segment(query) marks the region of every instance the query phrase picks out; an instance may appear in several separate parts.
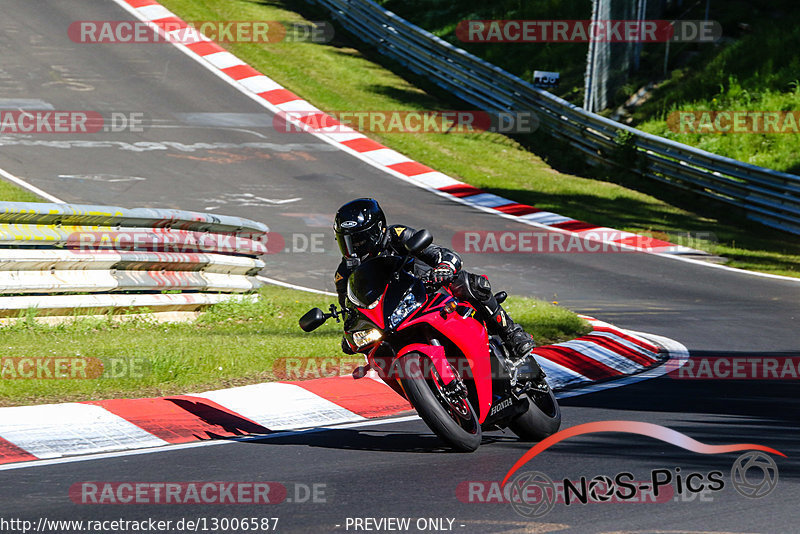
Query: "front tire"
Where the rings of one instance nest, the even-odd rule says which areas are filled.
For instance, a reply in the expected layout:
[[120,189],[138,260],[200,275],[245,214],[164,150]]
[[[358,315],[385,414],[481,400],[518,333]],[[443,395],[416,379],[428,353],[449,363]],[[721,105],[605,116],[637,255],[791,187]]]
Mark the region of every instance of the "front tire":
[[520,415],[509,424],[509,428],[523,441],[540,441],[558,431],[561,423],[561,416],[560,407],[551,389],[547,394],[539,393],[526,394],[528,406],[527,411]]
[[409,400],[425,423],[438,437],[458,451],[471,452],[477,449],[481,442],[482,433],[478,417],[468,400],[462,397],[457,404],[451,403],[443,393],[441,381],[428,359],[419,353],[411,352],[398,361],[401,373],[399,381]]

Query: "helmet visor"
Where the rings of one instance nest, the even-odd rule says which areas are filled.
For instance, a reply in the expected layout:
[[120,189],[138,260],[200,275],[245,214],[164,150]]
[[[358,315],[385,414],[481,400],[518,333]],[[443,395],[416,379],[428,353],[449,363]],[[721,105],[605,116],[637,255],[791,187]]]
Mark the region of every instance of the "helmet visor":
[[346,257],[351,257],[355,256],[362,259],[376,250],[382,234],[382,229],[380,224],[376,224],[371,227],[352,233],[337,233],[336,238],[342,255]]

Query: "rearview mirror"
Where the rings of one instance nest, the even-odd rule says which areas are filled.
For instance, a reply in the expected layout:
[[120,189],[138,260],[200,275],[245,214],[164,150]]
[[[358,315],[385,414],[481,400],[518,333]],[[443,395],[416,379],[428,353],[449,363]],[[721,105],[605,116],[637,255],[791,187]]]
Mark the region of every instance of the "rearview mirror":
[[306,332],[311,332],[326,322],[327,318],[324,313],[320,308],[313,308],[305,314],[299,319],[299,324],[302,330]]
[[414,254],[421,252],[431,244],[433,240],[432,235],[427,230],[423,229],[418,231],[406,241],[404,246],[409,253]]

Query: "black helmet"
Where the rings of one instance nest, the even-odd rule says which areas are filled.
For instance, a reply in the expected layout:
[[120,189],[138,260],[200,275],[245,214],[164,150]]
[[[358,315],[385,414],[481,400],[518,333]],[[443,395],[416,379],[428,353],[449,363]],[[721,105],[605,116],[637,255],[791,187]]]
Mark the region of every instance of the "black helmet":
[[356,256],[360,259],[364,259],[371,254],[375,253],[384,237],[386,226],[386,220],[383,212],[376,200],[369,198],[361,198],[346,203],[337,211],[334,222],[334,229],[338,245],[343,256],[348,257]]

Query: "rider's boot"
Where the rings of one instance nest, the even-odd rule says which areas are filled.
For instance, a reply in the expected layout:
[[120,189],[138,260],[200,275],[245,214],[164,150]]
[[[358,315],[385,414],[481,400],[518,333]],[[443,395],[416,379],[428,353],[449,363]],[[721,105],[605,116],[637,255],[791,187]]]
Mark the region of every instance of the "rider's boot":
[[512,376],[520,378],[524,376],[531,380],[530,384],[538,391],[547,392],[548,388],[546,381],[546,376],[531,352],[536,345],[531,335],[525,332],[519,324],[515,323],[501,306],[497,304],[494,312],[490,314],[490,322],[494,325],[492,329],[499,335],[510,352],[510,361]]
[[497,332],[509,350],[512,376],[516,379],[525,378],[534,390],[546,393],[549,389],[546,380],[546,375],[539,365],[531,351],[536,345],[531,335],[526,332],[519,324],[515,323],[498,304],[498,309],[491,317],[492,321],[500,328]]
[[511,363],[516,366],[530,356],[532,350],[536,345],[532,337],[527,333],[523,329],[519,324],[515,323],[503,308],[498,304],[496,309],[490,316],[490,321],[493,325],[493,329],[498,334],[509,349],[511,353]]

